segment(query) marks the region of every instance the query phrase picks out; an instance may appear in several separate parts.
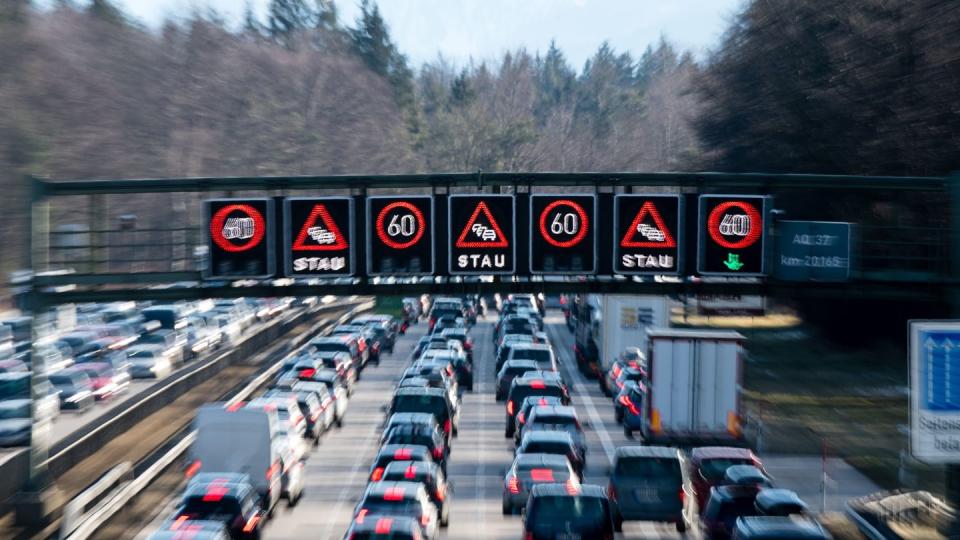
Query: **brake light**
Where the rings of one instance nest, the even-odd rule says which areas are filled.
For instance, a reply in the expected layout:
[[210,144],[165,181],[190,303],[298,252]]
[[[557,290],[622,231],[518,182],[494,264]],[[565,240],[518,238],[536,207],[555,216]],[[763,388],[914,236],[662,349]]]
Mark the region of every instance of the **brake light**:
[[554,482],[554,477],[552,469],[532,469],[530,472],[531,479],[535,482]]
[[390,534],[392,527],[392,518],[381,518],[376,522],[375,529],[375,534]]
[[450,419],[449,418],[445,420],[444,425],[444,430],[446,433],[450,433],[452,429],[452,423]]
[[412,450],[408,448],[402,448],[396,450],[394,454],[394,460],[409,460],[412,455]]
[[430,515],[426,514],[422,516],[420,521],[422,526],[425,527],[429,526],[430,522]]
[[259,515],[253,515],[247,522],[243,528],[243,532],[249,533],[255,530],[256,526],[261,519]]
[[393,487],[386,490],[382,498],[386,501],[402,501],[404,498],[404,489],[402,488]]
[[619,377],[619,375],[621,371],[619,364],[615,363],[612,369],[614,379],[615,378]]
[[205,502],[218,502],[222,500],[229,490],[221,484],[215,484],[210,486],[205,494],[202,499]]
[[200,470],[202,466],[202,462],[200,460],[196,460],[188,467],[185,473],[186,478],[190,478],[194,476]]
[[299,377],[304,378],[311,378],[315,375],[316,371],[315,369],[311,368],[307,368],[302,370],[299,372]]
[[520,485],[518,476],[513,476],[508,480],[507,487],[509,492],[513,494],[520,494]]
[[517,416],[517,421],[521,424],[525,424],[525,416],[523,412],[519,412]]
[[468,341],[463,344],[465,350],[470,351],[468,350],[472,350],[472,343]]
[[531,532],[527,532],[524,537],[524,540],[534,540],[534,537],[532,533]]
[[544,381],[540,380],[532,380],[530,383],[530,387],[533,389],[545,389],[545,385]]
[[272,463],[270,468],[266,472],[266,477],[267,481],[271,481],[276,474],[280,472],[281,468],[279,461]]
[[244,403],[243,401],[239,401],[229,405],[226,409],[229,412],[234,412],[243,407]]
[[442,487],[438,487],[435,494],[438,501],[443,501],[445,497],[444,489]]
[[178,530],[181,525],[189,519],[189,516],[185,515],[182,515],[177,517],[175,521],[171,525],[170,530]]
[[378,467],[376,468],[375,468],[371,475],[371,481],[376,482],[381,480],[383,476],[384,471],[384,467]]
[[414,465],[410,465],[405,471],[404,476],[407,479],[411,479],[409,480],[415,479],[416,475],[416,468]]
[[512,416],[514,413],[514,402],[512,401],[508,401],[506,408],[507,414]]
[[432,454],[435,460],[440,460],[443,456],[444,452],[443,448],[439,447],[435,447],[432,451]]
[[369,511],[365,508],[359,511],[355,520],[357,524],[363,524],[365,516],[368,512]]
[[578,486],[574,483],[572,479],[568,479],[565,484],[566,492],[571,495],[576,495],[579,493]]

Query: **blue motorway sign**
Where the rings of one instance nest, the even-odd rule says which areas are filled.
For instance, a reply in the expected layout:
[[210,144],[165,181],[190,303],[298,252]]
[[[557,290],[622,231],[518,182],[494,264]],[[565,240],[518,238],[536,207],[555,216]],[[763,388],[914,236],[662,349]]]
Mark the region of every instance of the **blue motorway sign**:
[[911,321],[909,329],[910,336],[911,432],[911,451],[917,459],[930,463],[960,463],[960,321]]
[[785,220],[776,222],[779,233],[779,242],[774,274],[777,279],[789,281],[846,281],[850,279],[851,263],[851,231],[852,227],[851,223],[811,221],[789,221]]

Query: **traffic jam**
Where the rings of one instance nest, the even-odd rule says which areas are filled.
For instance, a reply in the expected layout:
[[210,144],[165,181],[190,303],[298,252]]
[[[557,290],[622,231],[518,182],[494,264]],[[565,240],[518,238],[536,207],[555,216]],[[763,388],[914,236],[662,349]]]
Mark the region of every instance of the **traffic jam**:
[[[562,312],[546,309],[539,295],[515,294],[510,296],[405,298],[402,316],[365,315],[337,328],[284,359],[282,369],[260,396],[246,402],[208,404],[200,409],[193,424],[198,433],[185,467],[189,479],[173,511],[148,538],[273,538],[297,513],[276,513],[281,500],[295,508],[312,481],[306,463],[323,437],[343,425],[348,402],[372,368],[383,364],[397,373],[390,394],[380,396],[383,421],[375,427],[372,452],[356,446],[362,490],[344,485],[352,511],[342,538],[356,540],[371,538],[418,539],[468,537],[468,528],[494,526],[498,520],[515,533],[501,536],[527,539],[649,537],[636,523],[706,539],[831,538],[795,492],[778,487],[759,457],[745,445],[735,407],[738,386],[721,371],[677,369],[690,350],[711,350],[716,362],[739,362],[740,344],[730,333],[674,330],[663,335],[652,332],[646,348],[624,344],[606,370],[575,336],[587,329],[572,320],[573,297],[560,297]],[[466,482],[456,456],[475,450],[456,443],[469,434],[462,419],[474,414],[465,403],[502,406],[502,434],[513,451],[487,459],[503,465],[500,520],[477,509],[484,519],[464,528],[455,519],[465,514],[463,502],[455,511],[456,482]],[[664,388],[693,393],[717,409],[692,428],[682,409]],[[655,297],[596,297],[597,309],[624,311],[620,302],[655,302]],[[613,444],[598,416],[615,419],[623,430],[622,444]],[[603,336],[599,343],[620,347],[619,336]],[[558,348],[558,341],[574,337],[570,352]],[[599,383],[600,392],[587,393],[582,385]],[[595,450],[598,436],[604,451]]]

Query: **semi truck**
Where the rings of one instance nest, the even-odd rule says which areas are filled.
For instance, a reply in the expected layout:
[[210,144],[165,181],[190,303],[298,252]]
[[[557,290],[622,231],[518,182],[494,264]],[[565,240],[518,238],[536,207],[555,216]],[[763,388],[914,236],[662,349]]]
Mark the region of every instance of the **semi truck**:
[[581,296],[575,304],[577,312],[576,317],[574,354],[580,370],[588,377],[595,378],[606,372],[620,353],[626,348],[635,347],[645,350],[646,343],[646,329],[652,327],[669,327],[670,303],[667,297],[651,295],[597,295],[589,294]]
[[640,386],[643,399],[640,426],[633,426],[640,431],[645,442],[656,444],[666,443],[675,444],[706,443],[737,444],[743,441],[741,421],[742,357],[744,338],[739,332],[725,330],[659,329],[647,330],[646,360],[647,364],[647,378]]

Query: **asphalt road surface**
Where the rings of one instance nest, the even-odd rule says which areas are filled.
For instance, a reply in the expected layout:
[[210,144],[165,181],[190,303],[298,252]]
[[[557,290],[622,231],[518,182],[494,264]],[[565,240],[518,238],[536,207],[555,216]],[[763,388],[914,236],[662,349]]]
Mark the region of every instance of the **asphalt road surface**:
[[[369,467],[377,451],[384,406],[388,404],[398,378],[410,361],[412,347],[425,331],[425,324],[420,323],[398,340],[394,353],[383,357],[380,366],[365,370],[350,403],[344,426],[325,435],[319,447],[314,450],[307,464],[307,483],[303,498],[294,509],[282,504],[264,531],[264,540],[340,539],[349,526],[353,510],[366,485]],[[501,512],[503,478],[513,458],[513,440],[504,438],[504,405],[494,401],[493,346],[491,340],[492,322],[480,320],[471,332],[474,343],[475,392],[463,394],[459,435],[453,442],[448,474],[453,487],[450,527],[442,531],[441,537],[455,539],[514,539],[522,536],[520,516],[504,516]],[[585,483],[606,485],[611,456],[617,447],[640,443],[627,439],[614,419],[612,401],[602,395],[595,381],[585,379],[578,371],[572,355],[573,337],[555,310],[546,317],[546,331],[557,352],[565,376],[572,385],[572,398],[586,432],[588,443]],[[621,538],[701,538],[696,526],[684,536],[679,534],[668,524],[626,522]],[[169,516],[175,506],[175,498],[170,498],[162,515]],[[141,537],[161,523],[159,517]],[[812,507],[818,507],[815,500],[808,500]]]

